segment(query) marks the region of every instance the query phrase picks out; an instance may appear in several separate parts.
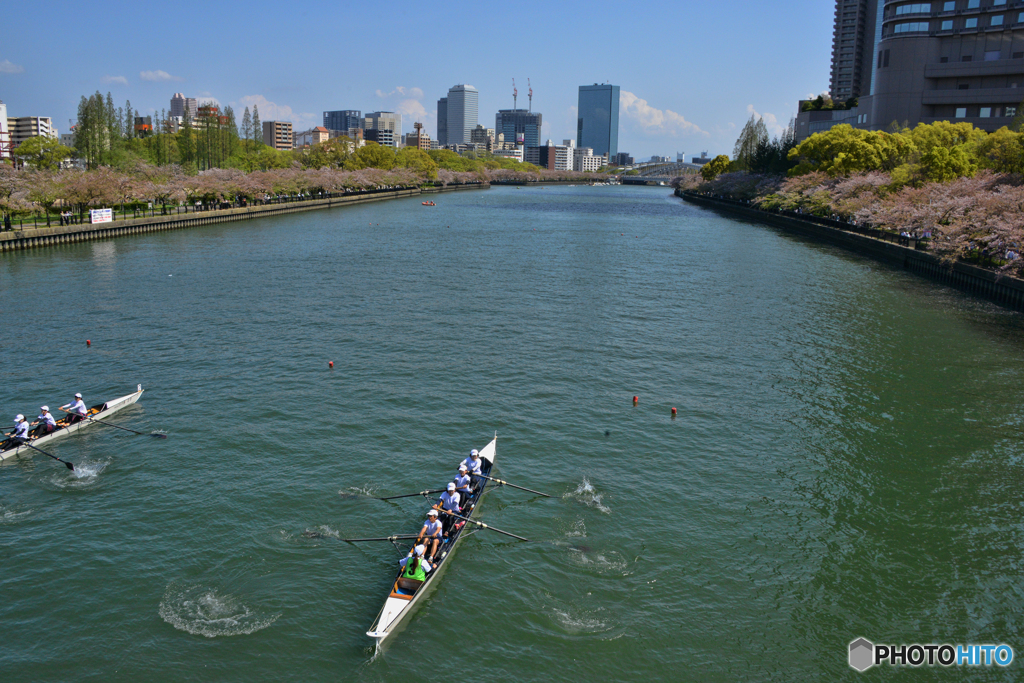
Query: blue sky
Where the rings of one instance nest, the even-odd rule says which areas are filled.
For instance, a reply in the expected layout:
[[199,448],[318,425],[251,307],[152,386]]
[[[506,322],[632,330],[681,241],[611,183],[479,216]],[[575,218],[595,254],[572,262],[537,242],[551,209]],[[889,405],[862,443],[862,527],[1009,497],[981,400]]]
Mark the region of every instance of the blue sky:
[[111,91],[116,104],[150,112],[168,107],[173,92],[232,105],[240,115],[246,105],[258,104],[262,119],[292,120],[298,129],[321,124],[324,109],[401,110],[406,133],[421,120],[433,138],[436,131],[436,102],[453,84],[468,83],[480,90],[480,123],[493,128],[496,109],[512,107],[512,78],[517,80],[520,107],[526,105],[527,77],[532,81],[534,110],[544,113],[543,138],[574,138],[578,86],[606,81],[621,86],[619,149],[640,158],[686,152],[730,153],[740,128],[754,111],[763,116],[773,132],[790,121],[800,97],[827,90],[834,4],[826,0],[791,0],[785,3],[686,0],[630,2],[548,2],[344,3],[278,2],[146,4],[100,0],[91,4],[59,2],[46,5],[44,20],[33,3],[9,3],[4,12],[8,29],[0,43],[0,95],[11,116],[51,116],[60,132],[67,132],[81,95]]

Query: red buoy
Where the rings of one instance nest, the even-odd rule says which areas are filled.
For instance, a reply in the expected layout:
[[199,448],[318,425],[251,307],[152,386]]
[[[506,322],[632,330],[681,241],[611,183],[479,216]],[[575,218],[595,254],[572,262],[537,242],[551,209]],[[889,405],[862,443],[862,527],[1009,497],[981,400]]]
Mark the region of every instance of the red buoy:
[[334,365],[333,361],[329,361],[329,368],[333,368],[334,366]]
[[635,406],[638,402],[638,396],[634,396],[633,399],[633,403]]
[[677,414],[677,410],[674,406],[673,408],[672,406],[671,411],[672,416],[674,416]]
[[86,342],[87,346],[91,346],[91,340],[88,340],[87,338]]

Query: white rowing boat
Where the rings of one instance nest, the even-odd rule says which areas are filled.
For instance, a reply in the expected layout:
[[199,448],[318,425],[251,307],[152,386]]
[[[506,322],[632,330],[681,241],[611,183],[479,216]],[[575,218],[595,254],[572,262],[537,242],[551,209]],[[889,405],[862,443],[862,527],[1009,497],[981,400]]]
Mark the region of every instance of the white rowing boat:
[[[382,645],[386,638],[393,634],[413,612],[419,602],[427,597],[447,566],[463,538],[469,524],[465,523],[449,532],[449,541],[439,548],[434,568],[423,582],[401,578],[401,570],[393,582],[390,592],[376,620],[367,635],[375,640],[378,648]],[[490,475],[496,455],[496,433],[495,438],[480,451],[481,463],[481,472],[485,475]],[[480,492],[467,516],[468,519],[474,519],[487,489],[488,480],[483,480]]]
[[[140,384],[135,392],[89,408],[87,416],[102,419],[136,403],[140,398],[144,390]],[[41,431],[42,425],[31,432],[30,435],[41,434],[30,442],[33,446],[40,447],[50,441],[66,436],[94,423],[87,419],[67,425],[61,425],[62,420],[58,422],[58,429],[48,434]],[[0,451],[0,462],[22,454],[30,455],[37,452],[25,445],[15,447],[9,447],[5,450]]]

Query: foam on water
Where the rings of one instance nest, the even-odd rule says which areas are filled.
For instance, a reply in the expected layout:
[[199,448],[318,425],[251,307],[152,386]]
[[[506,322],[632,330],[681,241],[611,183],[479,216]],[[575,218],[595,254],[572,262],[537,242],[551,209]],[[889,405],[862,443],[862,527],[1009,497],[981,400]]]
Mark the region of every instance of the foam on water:
[[603,494],[598,493],[586,477],[584,477],[582,483],[573,491],[563,495],[563,499],[573,499],[583,503],[589,507],[595,508],[605,514],[611,514],[611,509],[602,504]]
[[167,589],[159,606],[159,615],[168,623],[177,629],[193,634],[213,638],[221,636],[247,635],[263,629],[276,621],[280,614],[264,615],[251,608],[235,596],[219,594],[215,589],[196,584],[180,585],[172,583]]
[[321,525],[311,528],[307,527],[302,534],[303,537],[312,538],[324,538],[324,537],[337,539],[340,538],[340,532],[331,528],[327,525]]
[[57,466],[53,469],[47,480],[54,488],[65,490],[86,488],[96,484],[100,475],[111,462],[110,461],[94,462],[87,461],[72,463],[75,470],[68,470],[57,462],[53,464]]
[[591,571],[601,574],[618,574],[624,576],[631,574],[626,570],[630,563],[628,559],[621,553],[615,550],[605,551],[589,548],[569,547],[569,557],[573,564]]
[[13,524],[17,523],[21,519],[31,514],[32,510],[19,510],[13,509],[0,505],[0,525]]
[[610,626],[595,616],[596,611],[551,608],[551,614],[555,622],[566,632],[573,635],[600,633],[610,630]]

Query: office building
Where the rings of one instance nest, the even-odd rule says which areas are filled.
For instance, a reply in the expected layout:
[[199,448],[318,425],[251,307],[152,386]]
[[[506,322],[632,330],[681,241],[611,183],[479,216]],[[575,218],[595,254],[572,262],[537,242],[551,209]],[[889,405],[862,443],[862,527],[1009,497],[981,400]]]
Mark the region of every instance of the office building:
[[325,127],[320,126],[294,134],[293,139],[293,144],[296,149],[312,146],[326,141],[331,138],[330,131]]
[[59,132],[54,128],[50,117],[37,117],[27,116],[25,117],[6,117],[7,131],[9,135],[11,148],[16,148],[24,141],[32,137],[43,136],[59,139]]
[[405,140],[405,146],[417,148],[428,152],[431,148],[431,141],[429,136],[423,129],[423,124],[417,121],[414,125],[415,132],[404,136]]
[[153,133],[152,116],[136,116],[134,119],[134,123],[133,128],[135,137],[147,137]]
[[595,154],[611,158],[617,154],[619,119],[619,86],[595,84],[591,86],[579,86],[578,106],[577,147],[591,147]]
[[495,130],[487,128],[479,124],[471,131],[470,142],[483,146],[489,153],[495,149]]
[[366,114],[363,120],[364,136],[367,141],[371,141],[397,148],[401,140],[402,128],[402,117],[399,113],[378,111]]
[[278,150],[289,150],[293,148],[293,131],[291,122],[271,121],[264,121],[262,124],[262,132],[264,144]]
[[447,144],[467,144],[471,142],[471,133],[478,123],[478,106],[479,92],[471,85],[463,85],[459,84],[449,89],[447,99],[446,127],[447,133]]
[[170,101],[170,116],[175,117],[184,118],[187,114],[189,119],[195,119],[198,112],[198,103],[196,98],[187,98],[181,93],[175,93]]
[[625,152],[620,152],[613,157],[612,163],[618,166],[630,166],[634,164],[634,158]]
[[330,130],[346,131],[351,128],[363,128],[363,117],[361,111],[357,110],[339,110],[337,111],[327,111],[323,112],[323,127]]
[[521,147],[511,149],[495,149],[492,153],[494,157],[509,158],[521,163],[524,161],[524,149]]
[[834,101],[843,102],[868,94],[871,71],[871,58],[878,8],[877,3],[870,0],[837,0],[835,12],[832,52],[830,92]]
[[438,145],[442,148],[448,144],[448,136],[447,113],[448,97],[438,99],[437,108],[437,139]]
[[607,158],[603,155],[594,155],[592,148],[584,147],[573,147],[572,151],[573,155],[573,163],[572,168],[574,171],[589,172],[593,172],[607,165]]
[[510,110],[499,110],[496,116],[495,132],[504,136],[505,144],[521,145],[525,147],[538,147],[542,138],[542,113],[533,112],[523,109],[512,109]]
[[573,155],[574,147],[567,145],[554,145],[551,140],[547,140],[546,145],[535,147],[527,147],[525,151],[525,161],[552,170],[573,170]]

